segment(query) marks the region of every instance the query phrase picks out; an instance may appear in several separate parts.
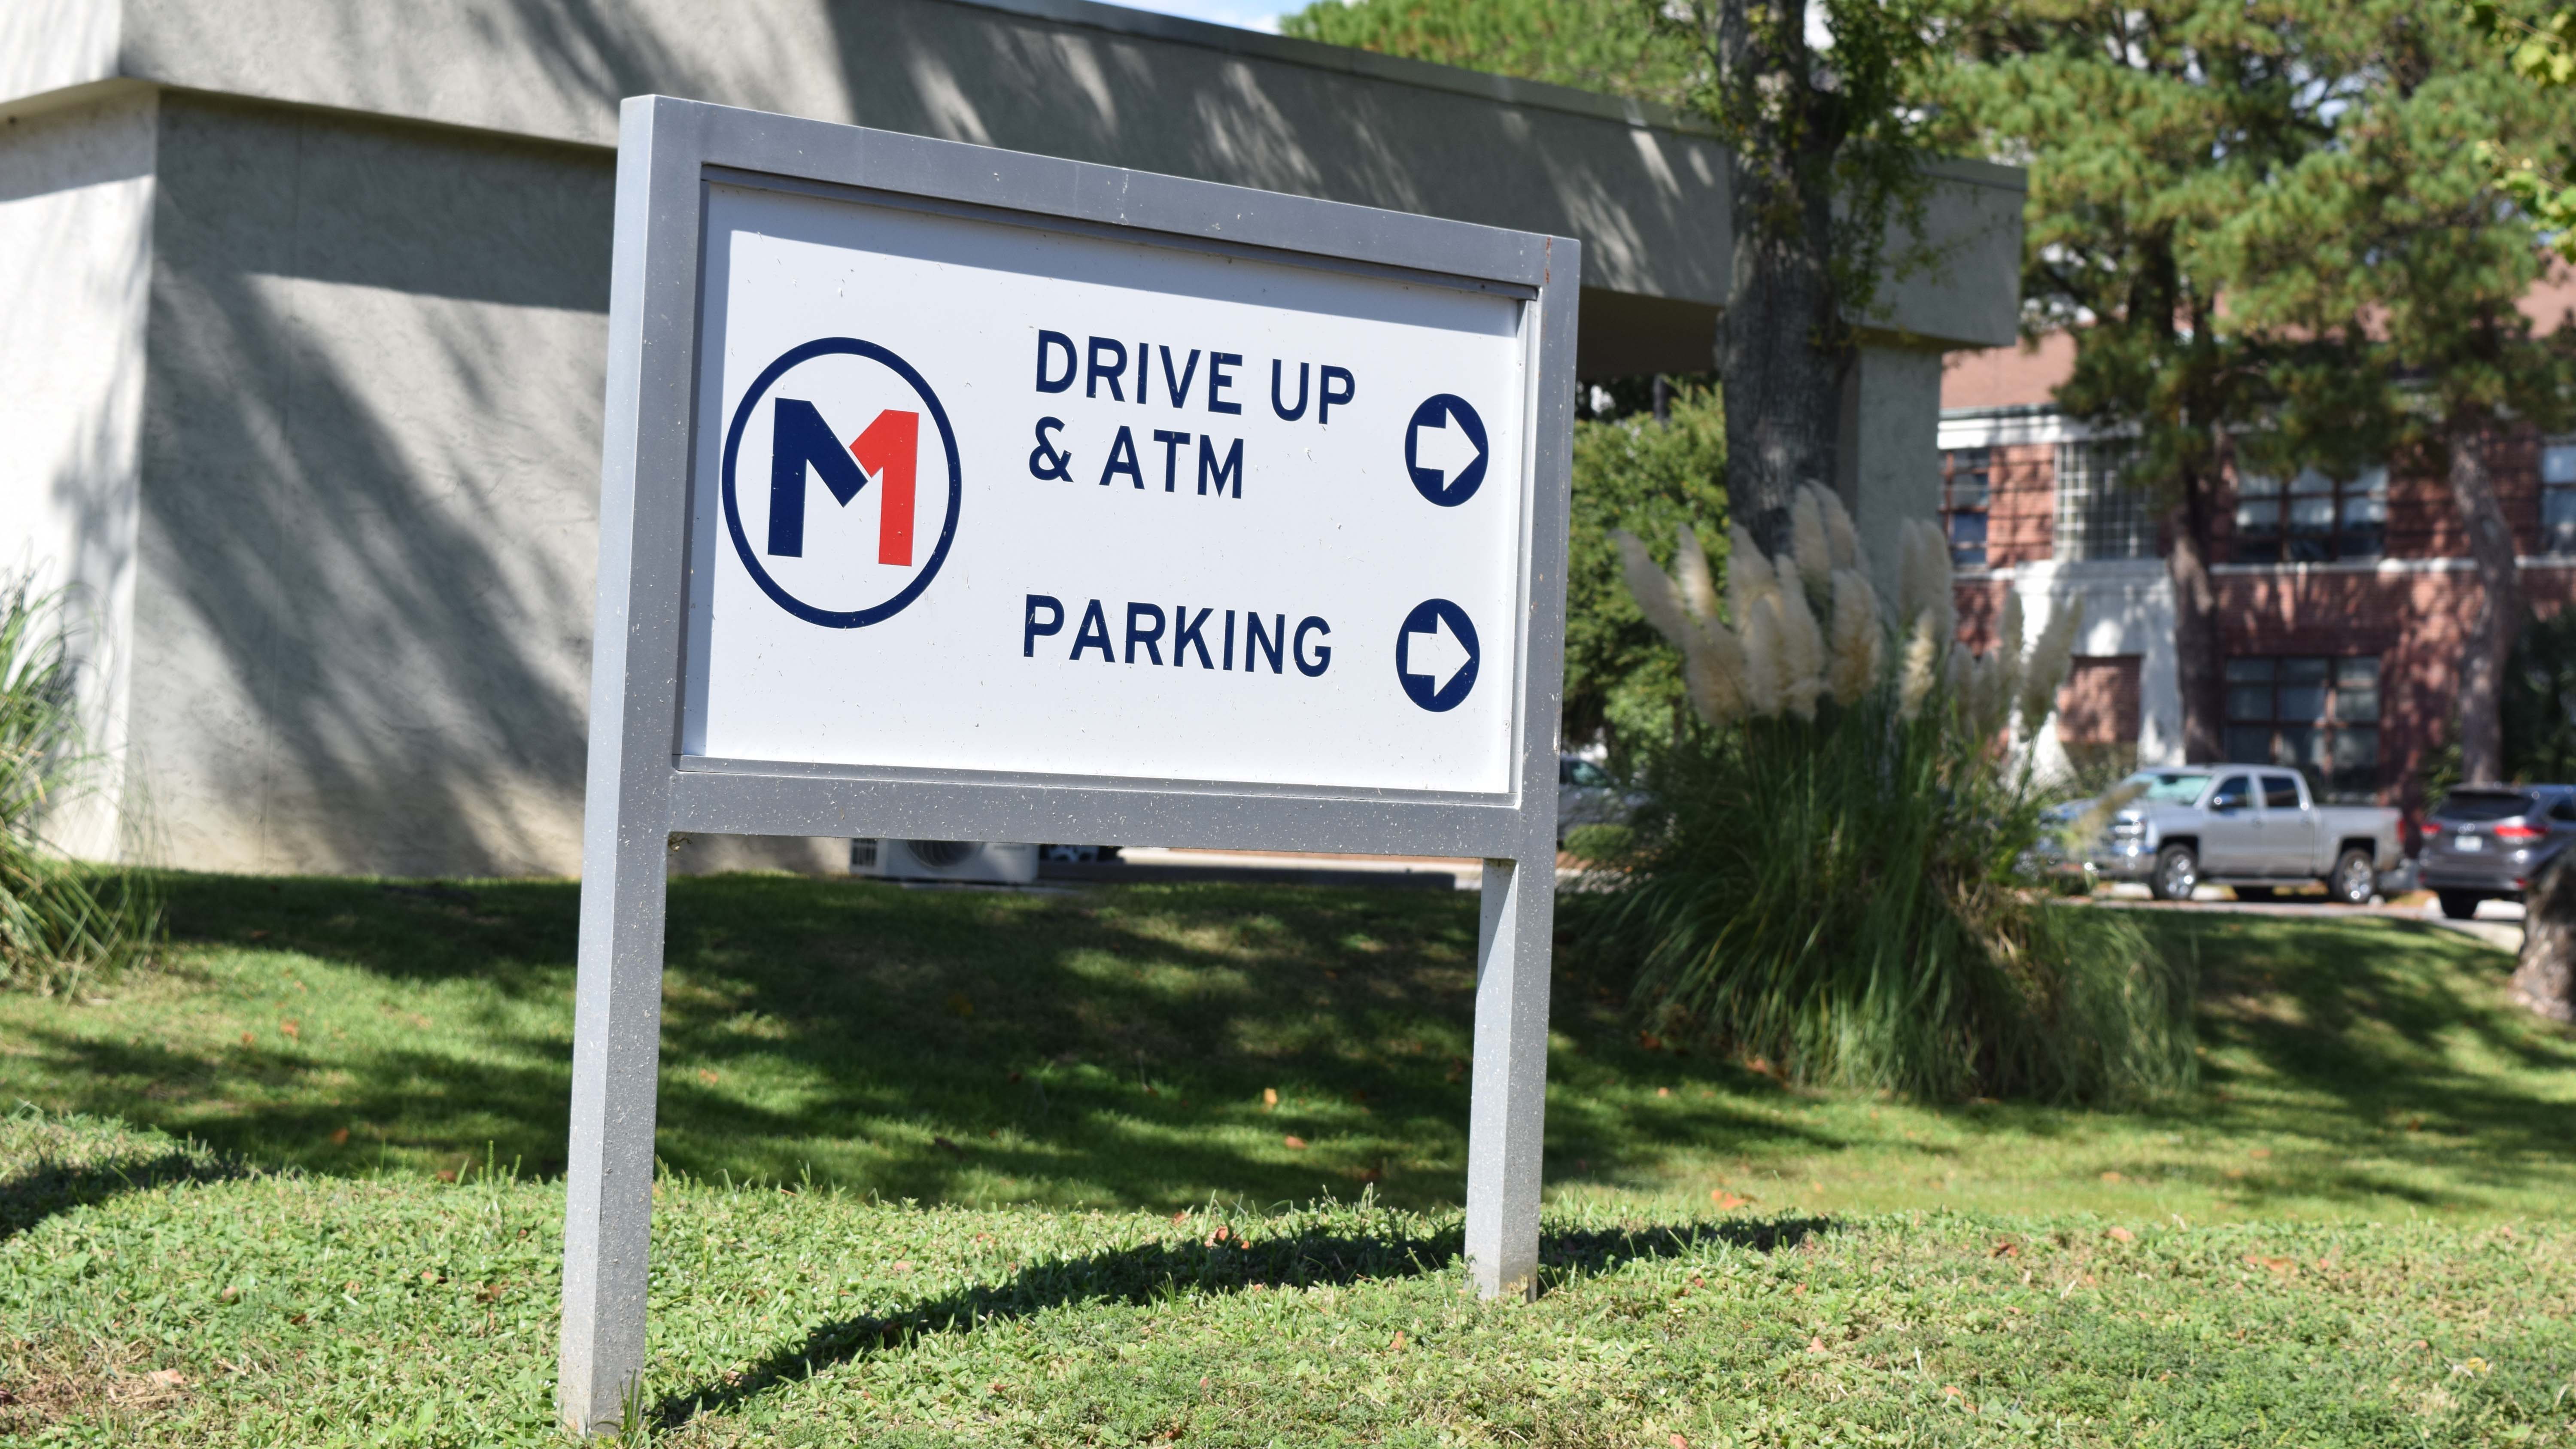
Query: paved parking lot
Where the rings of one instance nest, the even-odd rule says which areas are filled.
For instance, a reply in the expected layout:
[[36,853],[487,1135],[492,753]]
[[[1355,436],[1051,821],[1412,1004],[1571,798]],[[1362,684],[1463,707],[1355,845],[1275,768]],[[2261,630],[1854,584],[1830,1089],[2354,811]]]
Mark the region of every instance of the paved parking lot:
[[2246,913],[2314,918],[2324,916],[2388,916],[2426,922],[2472,935],[2509,951],[2520,950],[2524,909],[2518,902],[2482,901],[2474,920],[2453,922],[2442,915],[2430,892],[2414,892],[2395,901],[2377,900],[2369,906],[2350,906],[2330,901],[2322,895],[2281,897],[2268,901],[2242,902],[2232,899],[2224,888],[2202,886],[2189,902],[2155,902],[2144,885],[2113,885],[2097,901],[2103,905],[2150,910]]

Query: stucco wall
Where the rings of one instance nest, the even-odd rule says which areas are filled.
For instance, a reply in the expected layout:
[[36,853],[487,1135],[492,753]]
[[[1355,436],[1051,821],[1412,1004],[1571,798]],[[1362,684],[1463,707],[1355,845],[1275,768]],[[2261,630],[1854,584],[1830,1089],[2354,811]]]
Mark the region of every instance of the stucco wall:
[[244,870],[566,871],[576,867],[598,465],[611,168],[591,152],[171,95],[162,108],[142,484],[143,581],[136,600],[138,691],[133,727],[176,864]]
[[139,90],[0,123],[0,298],[0,464],[0,572],[64,594],[81,668],[79,683],[83,721],[108,765],[90,795],[51,827],[67,847],[100,855],[115,847],[121,800],[116,764],[125,756],[135,570],[137,435],[142,404],[145,298],[150,271],[156,98]]

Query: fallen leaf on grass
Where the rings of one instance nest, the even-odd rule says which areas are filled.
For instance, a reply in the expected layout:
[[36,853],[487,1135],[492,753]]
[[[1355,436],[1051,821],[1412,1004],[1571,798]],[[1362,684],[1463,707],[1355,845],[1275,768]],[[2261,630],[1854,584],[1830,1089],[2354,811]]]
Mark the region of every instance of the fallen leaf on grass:
[[1401,1350],[1405,1348],[1408,1340],[1406,1332],[1398,1329],[1395,1333],[1389,1346],[1391,1350]]
[[1283,1140],[1286,1147],[1292,1150],[1305,1150],[1309,1145],[1304,1138],[1294,1135],[1286,1135]]
[[246,1047],[255,1045],[255,1038],[253,1033],[248,1031],[243,1031],[241,1038],[241,1044]]
[[701,1082],[710,1085],[716,1084],[720,1079],[720,1074],[715,1070],[708,1068],[699,1068],[696,1073]]
[[2124,1242],[2131,1242],[2135,1240],[2135,1235],[2129,1229],[2115,1226],[2109,1230],[2108,1236],[2117,1241]]
[[1274,1110],[1279,1101],[1279,1094],[1275,1088],[1264,1088],[1262,1096],[1265,1111]]
[[1711,1190],[1710,1196],[1712,1203],[1721,1211],[1732,1211],[1747,1205],[1748,1199],[1721,1188]]
[[2115,1170],[2107,1170],[2100,1173],[2100,1180],[2107,1184],[2117,1184],[2124,1181],[2123,1174]]
[[147,1376],[152,1382],[171,1387],[185,1388],[189,1381],[180,1371],[173,1369],[154,1370]]
[[350,1129],[345,1127],[334,1130],[330,1135],[329,1139],[333,1146],[345,1145],[350,1139],[351,1135]]
[[1812,1337],[1807,1351],[1814,1354],[1824,1354],[1829,1351],[1820,1336]]

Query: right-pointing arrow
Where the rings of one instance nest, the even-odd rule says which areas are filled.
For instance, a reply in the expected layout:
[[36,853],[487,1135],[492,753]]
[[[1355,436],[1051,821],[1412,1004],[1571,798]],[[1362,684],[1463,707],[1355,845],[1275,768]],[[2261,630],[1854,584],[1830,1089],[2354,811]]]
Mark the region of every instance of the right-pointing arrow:
[[1443,408],[1437,418],[1418,422],[1415,443],[1415,458],[1418,466],[1426,470],[1438,470],[1446,484],[1454,485],[1459,476],[1483,457],[1483,451],[1464,429],[1450,427],[1451,415]]
[[1444,691],[1459,671],[1473,661],[1473,655],[1448,628],[1445,620],[1434,614],[1429,629],[1409,631],[1407,635],[1407,674],[1431,678],[1433,695]]

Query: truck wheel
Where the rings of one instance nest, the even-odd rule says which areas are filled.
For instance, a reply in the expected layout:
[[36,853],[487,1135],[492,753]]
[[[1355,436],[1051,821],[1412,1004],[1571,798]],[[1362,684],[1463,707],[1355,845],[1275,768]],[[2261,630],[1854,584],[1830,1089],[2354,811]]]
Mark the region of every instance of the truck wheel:
[[2172,845],[2159,851],[2149,883],[2152,896],[2160,900],[2189,900],[2199,880],[2196,856],[2188,846]]
[[2439,907],[2445,918],[2455,920],[2465,920],[2473,918],[2482,897],[2474,891],[2444,890],[2438,892]]
[[2344,904],[2358,906],[2367,905],[2376,891],[2376,871],[2370,854],[2358,849],[2348,849],[2339,856],[2327,881],[2328,890],[2333,899]]

